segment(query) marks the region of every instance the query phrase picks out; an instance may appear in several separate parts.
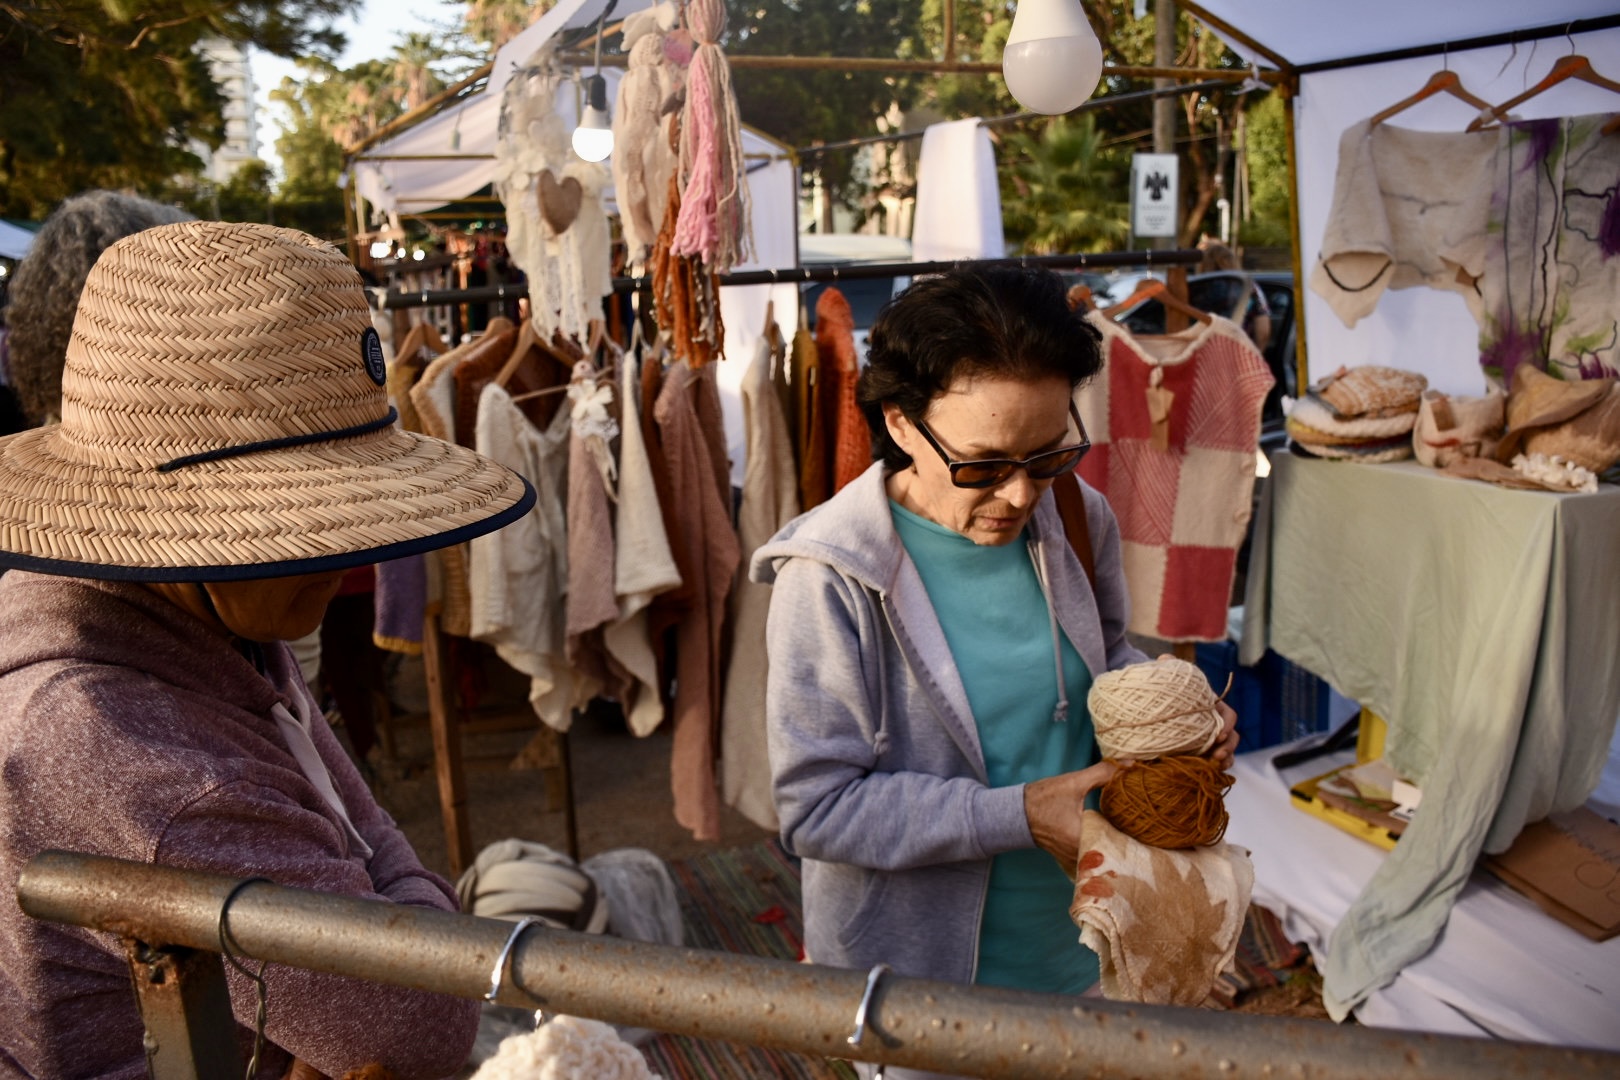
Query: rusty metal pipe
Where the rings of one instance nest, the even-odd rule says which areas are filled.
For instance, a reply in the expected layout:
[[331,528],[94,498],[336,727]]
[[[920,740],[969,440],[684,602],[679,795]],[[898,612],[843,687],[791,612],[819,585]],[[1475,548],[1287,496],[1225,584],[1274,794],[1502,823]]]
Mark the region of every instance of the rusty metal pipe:
[[[1331,1080],[1383,1077],[1608,1077],[1620,1074],[1620,1054],[1332,1025],[1323,1022],[1148,1006],[957,985],[895,976],[882,978],[868,1012],[869,1032],[857,1054],[845,1044],[865,988],[867,973],[533,928],[514,949],[499,1001],[693,1036],[982,1077],[1291,1077]],[[254,883],[240,890],[229,915],[232,937],[253,958],[470,998],[481,998],[512,923]],[[236,879],[63,852],[45,852],[28,862],[19,880],[19,903],[33,917],[101,929],[163,945],[216,948],[220,906]]]

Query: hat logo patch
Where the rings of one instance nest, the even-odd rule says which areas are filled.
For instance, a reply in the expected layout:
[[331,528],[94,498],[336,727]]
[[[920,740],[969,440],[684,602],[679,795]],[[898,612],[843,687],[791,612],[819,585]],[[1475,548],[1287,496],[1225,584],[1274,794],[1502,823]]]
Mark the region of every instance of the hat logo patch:
[[361,351],[365,370],[373,382],[380,387],[386,385],[387,376],[385,359],[379,334],[374,328],[368,328],[361,334]]

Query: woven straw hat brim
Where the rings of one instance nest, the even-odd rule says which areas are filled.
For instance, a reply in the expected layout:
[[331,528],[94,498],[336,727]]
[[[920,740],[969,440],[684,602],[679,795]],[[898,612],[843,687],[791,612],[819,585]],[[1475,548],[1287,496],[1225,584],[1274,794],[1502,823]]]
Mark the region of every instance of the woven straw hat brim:
[[516,521],[534,505],[534,490],[519,475],[465,448],[393,428],[293,449],[263,451],[161,472],[149,466],[114,467],[87,464],[61,452],[69,435],[59,425],[0,439],[0,567],[99,579],[158,582],[245,580],[342,569],[405,556],[465,541]]

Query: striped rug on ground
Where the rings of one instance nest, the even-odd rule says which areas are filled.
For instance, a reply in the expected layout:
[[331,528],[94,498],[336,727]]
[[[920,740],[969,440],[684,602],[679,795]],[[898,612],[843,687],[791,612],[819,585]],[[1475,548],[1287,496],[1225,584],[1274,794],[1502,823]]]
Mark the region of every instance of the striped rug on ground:
[[[802,914],[798,868],[774,840],[745,847],[708,853],[669,864],[681,901],[686,943],[693,947],[797,961],[802,955]],[[641,1047],[652,1069],[667,1080],[751,1080],[780,1076],[797,1080],[852,1080],[856,1073],[847,1063],[720,1041],[661,1035]]]

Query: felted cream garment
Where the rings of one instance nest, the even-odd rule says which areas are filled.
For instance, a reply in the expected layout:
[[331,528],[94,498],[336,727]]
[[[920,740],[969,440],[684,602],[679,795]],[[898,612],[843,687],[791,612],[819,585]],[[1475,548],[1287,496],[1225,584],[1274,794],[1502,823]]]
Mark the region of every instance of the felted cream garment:
[[664,53],[664,36],[654,28],[630,44],[626,73],[620,81],[614,117],[614,153],[611,158],[615,193],[626,247],[631,264],[640,265],[655,241],[662,225],[670,177],[678,162],[665,134],[660,110],[678,87],[679,75]]
[[477,451],[521,474],[536,488],[537,500],[528,514],[505,528],[471,541],[471,637],[492,644],[503,661],[531,678],[530,701],[541,721],[558,730],[568,730],[574,709],[583,705],[567,658],[564,598],[567,580],[566,482],[571,421],[569,409],[559,409],[547,431],[538,431],[502,388],[491,382],[480,394],[477,427]]
[[646,608],[656,596],[680,586],[681,578],[672,554],[654,482],[640,417],[640,381],[628,356],[621,360],[621,422],[618,501],[615,508],[615,585],[620,617],[604,631],[604,645],[615,662],[636,681],[623,704],[631,731],[640,737],[651,733],[664,718],[657,678],[657,662],[651,646]]
[[788,424],[773,377],[786,359],[763,337],[740,387],[747,438],[746,472],[743,483],[738,529],[741,557],[739,582],[732,596],[732,645],[722,708],[721,730],[722,794],[725,802],[762,827],[774,831],[780,826],[772,796],[765,721],[767,662],[764,641],[772,587],[749,580],[746,572],[755,551],[798,514],[797,471]]
[[1102,993],[1111,1000],[1190,1006],[1203,1004],[1221,972],[1232,970],[1237,944],[1248,910],[1255,875],[1246,850],[1224,843],[1184,850],[1165,850],[1143,844],[1114,829],[1098,811],[1085,810],[1082,819],[1079,864],[1071,916],[1081,929],[1080,941],[1099,956]]
[[1484,314],[1477,279],[1484,273],[1493,159],[1501,138],[1498,128],[1475,133],[1412,131],[1385,123],[1373,128],[1364,120],[1347,128],[1341,137],[1333,200],[1318,260],[1310,275],[1310,286],[1350,328],[1373,311],[1383,291],[1425,285],[1462,294],[1477,321]]

